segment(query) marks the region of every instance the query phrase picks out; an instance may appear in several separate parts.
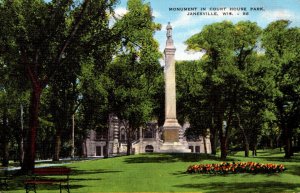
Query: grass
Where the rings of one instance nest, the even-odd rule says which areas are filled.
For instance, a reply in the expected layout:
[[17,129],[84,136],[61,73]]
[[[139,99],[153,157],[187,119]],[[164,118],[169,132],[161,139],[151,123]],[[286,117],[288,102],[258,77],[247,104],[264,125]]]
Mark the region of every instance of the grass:
[[[288,170],[280,174],[274,174],[270,175],[266,174],[236,174],[220,175],[198,174],[186,174],[185,171],[189,165],[197,163],[217,163],[221,162],[218,157],[192,154],[148,154],[128,156],[105,159],[76,162],[68,165],[73,171],[71,177],[71,193],[86,193],[109,192],[208,192],[212,193],[217,192],[294,192],[300,192],[300,154],[296,154],[293,159],[288,160],[283,158],[283,153],[278,150],[268,150],[264,151],[258,151],[258,157],[251,157],[247,158],[243,157],[243,152],[238,152],[228,157],[228,161],[251,161],[263,163],[271,163],[284,164]],[[23,185],[24,176],[19,176],[10,181],[10,190],[5,192],[12,193],[25,192]],[[59,192],[58,186],[38,186],[37,193],[50,193]]]

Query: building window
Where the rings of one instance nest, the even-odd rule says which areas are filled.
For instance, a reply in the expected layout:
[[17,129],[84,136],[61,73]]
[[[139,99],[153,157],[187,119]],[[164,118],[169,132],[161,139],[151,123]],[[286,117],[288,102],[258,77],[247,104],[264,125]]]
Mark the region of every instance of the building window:
[[200,146],[196,146],[195,148],[195,152],[198,153],[200,153]]
[[193,146],[189,146],[189,150],[190,148],[192,153],[194,152],[194,147]]

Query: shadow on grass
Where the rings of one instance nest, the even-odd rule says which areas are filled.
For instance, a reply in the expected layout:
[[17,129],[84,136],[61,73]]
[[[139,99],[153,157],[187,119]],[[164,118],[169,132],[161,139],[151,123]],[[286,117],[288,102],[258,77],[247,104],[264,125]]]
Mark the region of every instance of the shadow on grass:
[[293,157],[288,159],[283,157],[284,156],[280,157],[282,156],[271,157],[263,156],[258,157],[267,161],[280,162],[300,162],[300,157],[298,156],[293,156]]
[[191,175],[184,171],[177,171],[169,174],[177,176],[179,177]]
[[122,172],[124,171],[108,170],[103,169],[93,170],[78,170],[74,168],[71,167],[71,171],[72,169],[70,177],[78,175],[87,175],[96,174],[111,173],[117,173]]
[[[154,153],[149,153],[147,154],[141,154],[138,156],[133,156],[126,158],[124,162],[131,164],[140,163],[169,163],[181,161],[182,162],[197,162],[205,160],[222,161],[220,158],[212,155],[199,154],[189,153],[170,153],[166,154]],[[227,159],[224,161],[233,161],[233,159]]]
[[[3,192],[14,192],[20,190],[24,190],[25,193],[25,189],[24,182],[27,178],[28,180],[28,176],[17,176],[9,178],[8,183],[8,189]],[[59,192],[59,184],[55,184],[51,185],[37,185],[37,190],[58,190]],[[72,193],[72,189],[77,189],[82,188],[85,186],[79,185],[72,185],[73,178],[72,180],[71,178],[70,183],[70,190]],[[1,189],[0,191],[1,193]]]
[[[83,188],[85,186],[81,185],[76,185],[77,182],[84,181],[98,181],[103,180],[99,177],[94,175],[95,176],[91,176],[89,175],[98,174],[108,173],[119,172],[123,172],[121,171],[115,171],[99,169],[100,170],[75,170],[77,169],[71,167],[72,171],[70,175],[70,190],[75,189]],[[10,176],[8,180],[8,192],[13,192],[19,190],[24,190],[25,193],[24,185],[24,180],[29,179],[32,177],[25,175],[21,175],[17,174]],[[56,190],[56,188],[59,192],[59,185],[53,184],[55,185],[39,185],[37,186],[37,190]],[[60,176],[57,178],[65,178],[65,176]],[[42,178],[48,178],[46,177],[39,177]],[[76,183],[73,185],[71,184]],[[56,177],[55,175],[54,178]]]
[[260,182],[236,183],[238,182],[229,183],[215,182],[196,184],[188,184],[176,185],[173,187],[188,189],[194,189],[203,190],[206,192],[212,193],[225,192],[269,192],[271,193],[276,192],[295,191],[300,188],[300,184],[298,183],[294,184],[290,183],[286,183],[276,182],[276,183],[269,181],[271,182]]
[[300,166],[298,165],[290,165],[286,166],[287,170],[285,172],[293,175],[300,176]]
[[73,181],[98,181],[103,179],[101,178],[72,178],[70,179],[71,183]]
[[[102,180],[102,178],[98,177],[97,173],[98,174],[109,173],[114,173],[123,172],[121,171],[105,170],[101,169],[97,170],[80,170],[72,169],[72,172],[70,176],[70,180],[73,181],[95,181]],[[90,176],[91,175],[93,176]]]

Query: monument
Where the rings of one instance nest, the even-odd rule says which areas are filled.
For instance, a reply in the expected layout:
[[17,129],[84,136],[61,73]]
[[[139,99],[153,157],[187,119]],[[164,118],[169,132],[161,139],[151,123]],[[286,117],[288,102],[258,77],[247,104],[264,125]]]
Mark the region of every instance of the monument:
[[186,141],[182,140],[182,137],[180,137],[180,133],[181,127],[176,117],[176,93],[175,70],[175,54],[176,48],[174,47],[174,43],[172,37],[172,27],[169,22],[167,26],[167,30],[166,37],[167,35],[166,47],[164,51],[165,57],[164,78],[165,76],[165,121],[163,127],[163,143],[159,150],[162,152],[191,152]]
[[[206,143],[206,149],[208,153],[211,153],[211,146],[209,136],[205,136],[205,140],[202,135],[196,140],[186,140],[183,136],[183,131],[191,125],[188,122],[184,123],[182,128],[178,121],[176,115],[176,93],[175,70],[175,51],[176,51],[172,37],[172,27],[169,22],[167,26],[167,37],[166,46],[164,51],[165,57],[165,67],[164,71],[165,79],[165,121],[162,130],[158,126],[157,121],[148,122],[145,128],[141,127],[140,126],[139,135],[136,134],[132,142],[132,148],[134,153],[136,154],[148,152],[173,153],[183,153],[187,152],[200,153],[205,153],[205,147],[204,143]],[[112,156],[125,154],[127,151],[127,145],[124,122],[119,120],[117,116],[111,115],[109,121],[109,135],[105,132],[99,133],[91,129],[89,136],[85,141],[83,145],[83,151],[86,156],[103,156],[106,151]],[[160,138],[161,133],[163,140]]]

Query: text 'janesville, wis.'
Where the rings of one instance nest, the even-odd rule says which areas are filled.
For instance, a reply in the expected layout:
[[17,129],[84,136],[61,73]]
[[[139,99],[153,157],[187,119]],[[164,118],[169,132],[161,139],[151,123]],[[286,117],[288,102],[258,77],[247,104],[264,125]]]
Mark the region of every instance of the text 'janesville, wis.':
[[223,15],[225,16],[230,15],[234,16],[235,15],[249,15],[251,11],[252,12],[255,12],[264,11],[266,10],[262,7],[173,7],[168,9],[170,10],[168,11],[181,12],[188,12],[185,14],[189,15],[204,16],[208,15],[215,16]]

